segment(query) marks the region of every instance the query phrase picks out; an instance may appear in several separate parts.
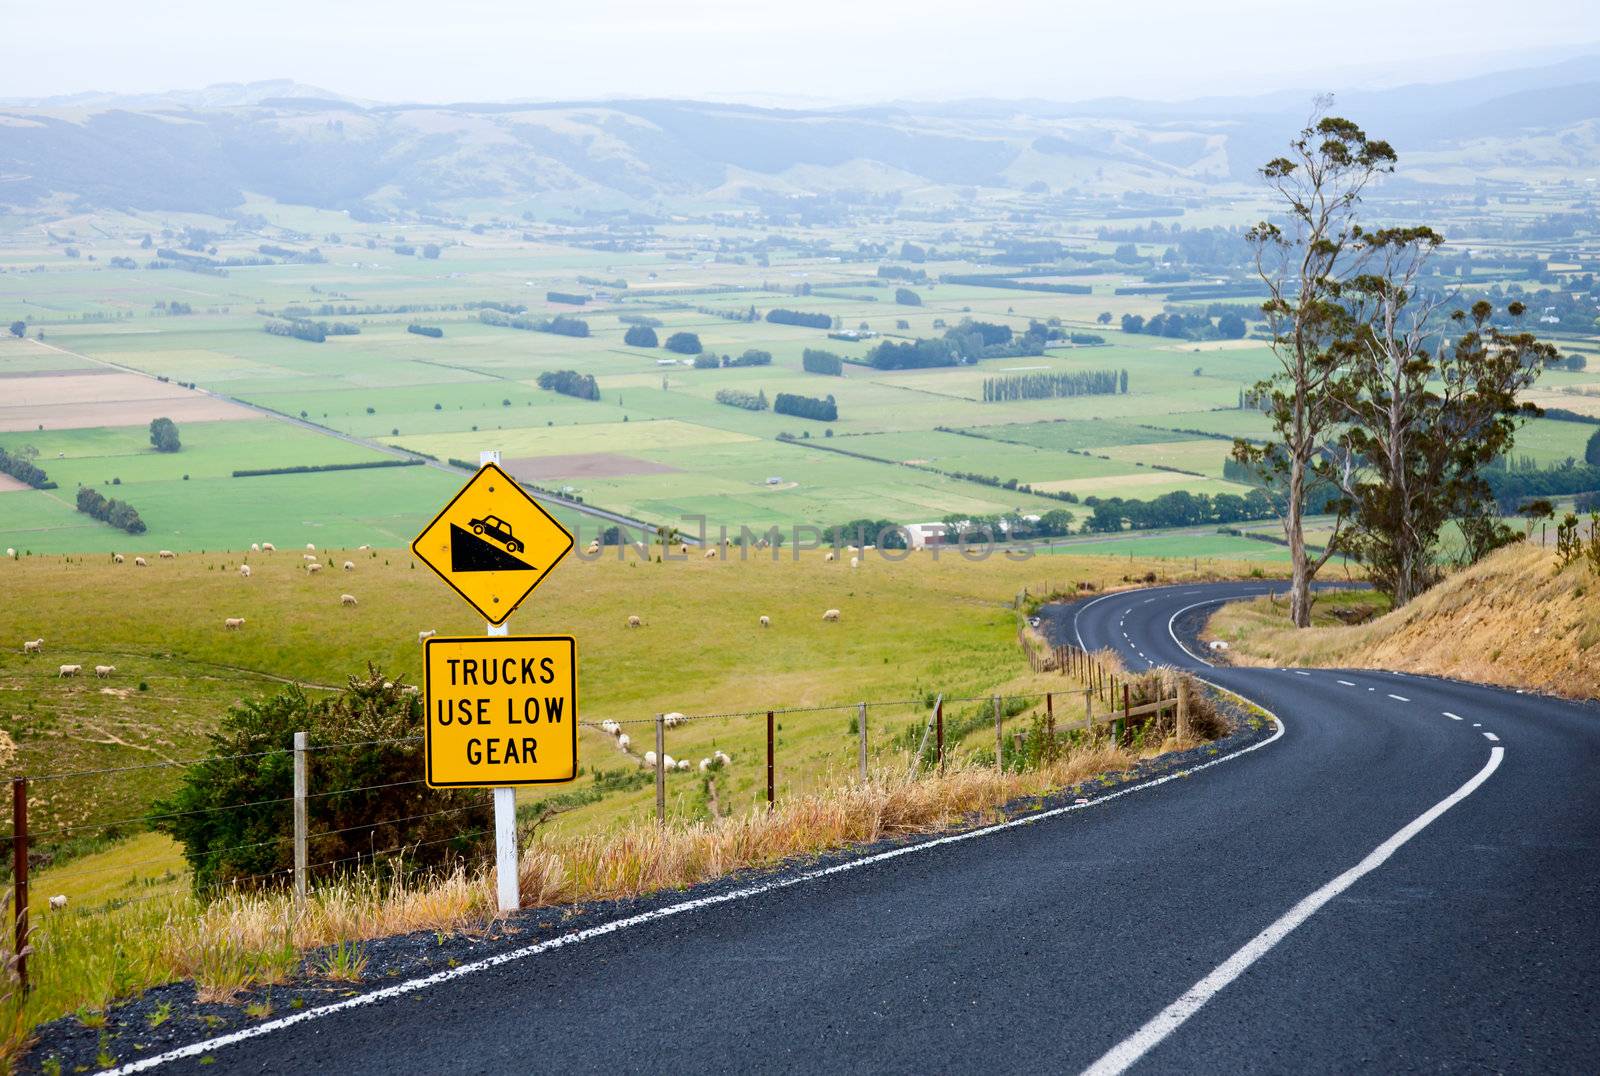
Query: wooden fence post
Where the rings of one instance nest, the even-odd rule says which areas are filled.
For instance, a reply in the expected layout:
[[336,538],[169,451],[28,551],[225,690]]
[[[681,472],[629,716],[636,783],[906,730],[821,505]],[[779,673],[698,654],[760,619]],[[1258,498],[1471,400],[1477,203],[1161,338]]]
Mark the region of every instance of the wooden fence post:
[[1190,686],[1187,677],[1180,674],[1177,678],[1177,705],[1176,734],[1180,740],[1186,740],[1189,735],[1189,702]]
[[868,779],[868,737],[867,716],[868,712],[867,703],[863,701],[858,706],[858,724],[859,728],[858,755],[859,777],[864,785]]
[[306,898],[308,866],[308,816],[307,801],[308,789],[307,762],[308,732],[296,731],[293,737],[293,816],[294,838],[294,892],[296,903],[303,905]]
[[1001,702],[1000,696],[992,696],[992,702],[995,726],[996,742],[996,768],[1003,771],[1003,722]]
[[766,770],[766,794],[769,811],[774,808],[775,800],[775,737],[774,712],[770,710],[767,713],[767,747]]
[[656,814],[658,824],[665,825],[665,815],[664,724],[664,714],[658,713],[655,718],[655,772],[656,794]]
[[1115,723],[1115,738],[1120,745],[1126,736],[1130,709],[1130,691],[1128,683],[1124,681],[1122,685],[1123,701],[1123,717]]
[[1085,724],[1084,726],[1087,736],[1092,739],[1093,733],[1093,689],[1085,686],[1084,692]]
[[28,968],[26,950],[29,932],[27,778],[13,778],[13,833],[14,913],[16,968],[21,990],[25,993],[29,990]]
[[936,755],[938,760],[940,776],[944,776],[945,770],[944,729],[942,695],[935,705],[936,747]]
[[1053,709],[1053,693],[1046,692],[1046,710],[1047,756],[1049,760],[1053,761],[1056,754],[1056,733]]

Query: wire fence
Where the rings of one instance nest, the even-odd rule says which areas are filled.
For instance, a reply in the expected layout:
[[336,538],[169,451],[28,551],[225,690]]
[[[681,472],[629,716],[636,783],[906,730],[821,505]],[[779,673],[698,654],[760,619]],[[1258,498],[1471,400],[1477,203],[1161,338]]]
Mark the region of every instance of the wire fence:
[[[719,817],[813,789],[905,771],[908,777],[943,771],[957,751],[970,762],[1018,770],[1052,755],[1062,742],[1125,741],[1149,718],[1174,710],[1181,735],[1187,706],[1186,680],[1173,698],[1153,697],[1150,677],[1130,678],[1105,655],[1046,644],[1019,615],[1018,643],[1034,672],[1060,674],[1062,687],[1024,693],[923,697],[578,721],[594,746],[607,741],[624,763],[613,771],[592,753],[588,784],[529,797],[518,819],[525,835],[556,813],[654,786],[655,819]],[[110,841],[144,829],[203,835],[185,849],[197,898],[283,887],[304,900],[310,883],[377,868],[492,863],[493,799],[481,790],[429,789],[422,779],[369,779],[347,787],[316,787],[317,760],[333,753],[421,745],[422,735],[312,744],[300,733],[292,745],[236,754],[13,776],[11,867],[19,974],[26,983],[30,867],[49,864],[64,845],[98,835]],[[202,783],[220,764],[254,764],[258,775],[273,758],[279,759],[264,785],[241,781],[245,799],[185,809],[166,809],[29,830],[30,790],[165,770]],[[186,879],[169,854],[50,871],[51,888],[89,888],[104,910],[172,897],[171,883]],[[133,895],[103,892],[102,882],[127,874],[126,887],[167,885],[164,891]],[[807,720],[786,730],[784,720],[831,716],[838,718],[837,732],[822,734],[828,723]],[[288,795],[260,795],[275,781],[288,785],[292,771],[294,788]],[[146,870],[165,869],[158,879],[138,878]],[[686,783],[675,776],[686,771],[697,776]],[[723,747],[737,744],[738,762]],[[67,898],[50,898],[52,913]]]

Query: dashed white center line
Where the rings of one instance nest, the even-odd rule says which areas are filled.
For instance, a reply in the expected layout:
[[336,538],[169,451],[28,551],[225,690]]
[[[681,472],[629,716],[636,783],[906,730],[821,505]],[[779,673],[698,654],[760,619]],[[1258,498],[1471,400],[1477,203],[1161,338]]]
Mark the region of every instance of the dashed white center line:
[[1310,677],[1311,673],[1299,670],[1294,670],[1295,674]]
[[1476,728],[1480,728],[1482,727],[1481,723],[1473,723],[1472,727]]
[[1483,734],[1486,739],[1493,742],[1498,742],[1499,738],[1497,735],[1489,732],[1484,732]]
[[1395,700],[1408,703],[1410,701],[1408,698],[1390,693],[1389,692],[1388,697]]
[[1155,598],[1148,598],[1143,601],[1144,604],[1148,604],[1155,601]]
[[1350,681],[1340,679],[1335,682],[1345,686],[1357,686],[1356,684]]
[[1445,711],[1444,710],[1443,715],[1453,720],[1457,720],[1458,721],[1463,720],[1461,716],[1451,712]]
[[1376,687],[1369,687],[1366,689],[1370,692],[1377,690],[1374,688]]

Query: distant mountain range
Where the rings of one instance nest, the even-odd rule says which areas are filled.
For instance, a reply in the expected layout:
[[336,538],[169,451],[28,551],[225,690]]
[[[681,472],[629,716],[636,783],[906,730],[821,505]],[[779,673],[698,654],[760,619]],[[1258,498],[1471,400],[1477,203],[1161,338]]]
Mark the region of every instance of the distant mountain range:
[[[577,207],[638,208],[792,195],[907,196],[967,187],[1191,194],[1250,177],[1256,165],[1278,153],[1309,112],[1309,95],[1299,92],[1166,103],[1117,98],[1077,102],[975,100],[800,111],[675,100],[415,104],[360,101],[285,80],[145,95],[90,94],[0,103],[0,205],[25,206],[56,199],[78,207],[227,213],[252,193],[286,202],[386,216],[395,212],[445,212],[467,200]],[[1410,181],[1444,183],[1521,178],[1551,181],[1600,167],[1600,55],[1537,67],[1478,74],[1452,81],[1337,95],[1335,109],[1396,144]]]

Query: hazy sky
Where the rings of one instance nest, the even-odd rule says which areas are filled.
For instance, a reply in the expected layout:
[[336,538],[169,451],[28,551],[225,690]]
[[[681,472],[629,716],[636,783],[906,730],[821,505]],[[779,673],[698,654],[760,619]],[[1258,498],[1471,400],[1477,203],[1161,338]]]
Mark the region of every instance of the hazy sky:
[[1576,43],[1600,41],[1600,10],[1592,0],[1480,0],[1344,0],[1337,8],[1293,6],[1278,0],[810,0],[777,3],[752,0],[278,0],[268,3],[213,0],[0,0],[0,24],[6,44],[0,68],[0,97],[45,96],[90,90],[149,91],[285,77],[357,97],[436,101],[624,95],[839,101],[990,96],[1077,99],[1107,95],[1176,98],[1288,88],[1339,88],[1441,79],[1483,69],[1466,59],[1494,52],[1490,68],[1516,66],[1521,56],[1543,61]]

